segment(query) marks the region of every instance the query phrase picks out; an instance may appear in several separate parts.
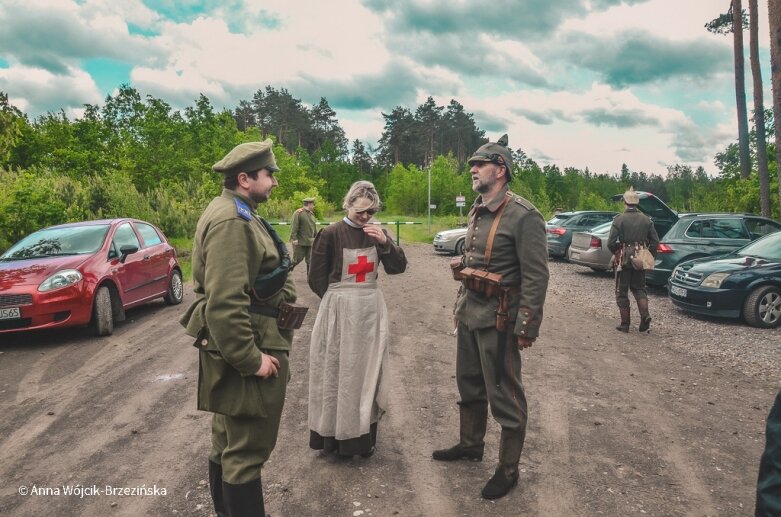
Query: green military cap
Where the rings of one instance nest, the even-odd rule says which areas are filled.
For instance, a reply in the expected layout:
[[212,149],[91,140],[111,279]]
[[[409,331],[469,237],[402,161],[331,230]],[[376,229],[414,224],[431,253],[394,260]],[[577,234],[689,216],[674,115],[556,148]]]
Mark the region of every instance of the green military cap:
[[492,162],[501,165],[506,165],[508,180],[512,179],[512,158],[511,153],[508,147],[508,137],[505,133],[496,143],[489,142],[481,146],[468,160],[470,166],[477,162]]
[[305,198],[301,201],[304,203],[313,203],[315,202],[315,198],[313,197],[307,197],[309,198]]
[[252,142],[240,144],[235,147],[224,157],[212,166],[213,171],[225,174],[237,174],[241,172],[251,172],[264,169],[274,172],[280,170],[275,161],[275,157],[272,149],[273,143],[271,139],[267,139],[262,142]]

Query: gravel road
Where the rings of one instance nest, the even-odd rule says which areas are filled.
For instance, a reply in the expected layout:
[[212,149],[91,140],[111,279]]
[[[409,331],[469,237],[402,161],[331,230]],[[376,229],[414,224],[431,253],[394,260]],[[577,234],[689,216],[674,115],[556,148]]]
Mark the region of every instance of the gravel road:
[[[551,278],[541,338],[523,354],[524,383],[529,401],[529,423],[518,488],[494,503],[479,498],[480,489],[493,472],[497,455],[499,428],[490,423],[484,461],[444,464],[430,460],[431,450],[455,443],[458,421],[454,339],[450,315],[457,287],[450,277],[447,257],[435,255],[430,245],[403,243],[411,265],[405,274],[380,279],[392,322],[390,410],[380,424],[376,455],[343,461],[308,449],[307,410],[309,339],[319,300],[307,288],[302,267],[294,272],[301,300],[311,310],[295,339],[291,359],[292,374],[277,447],[262,474],[268,510],[273,516],[303,516],[664,515],[752,515],[758,458],[764,446],[764,421],[780,384],[781,348],[778,330],[757,330],[735,322],[694,317],[675,310],[662,291],[651,292],[652,332],[639,335],[635,322],[629,335],[614,330],[618,317],[612,294],[612,277],[560,261],[550,262]],[[212,516],[206,478],[210,415],[195,410],[197,353],[176,321],[193,296],[188,287],[184,305],[172,308],[158,302],[133,310],[109,338],[94,338],[82,329],[0,338],[0,516]],[[137,489],[165,488],[165,495],[108,493],[106,487]],[[99,488],[98,493],[63,494],[63,486]],[[35,487],[61,493],[21,494]]]

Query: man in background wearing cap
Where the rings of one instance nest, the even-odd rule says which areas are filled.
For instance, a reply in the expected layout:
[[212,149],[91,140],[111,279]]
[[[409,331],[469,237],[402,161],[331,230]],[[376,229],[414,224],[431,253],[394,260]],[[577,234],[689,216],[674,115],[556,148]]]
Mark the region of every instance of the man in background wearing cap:
[[[261,468],[275,446],[288,378],[288,353],[292,340],[292,331],[278,329],[276,319],[250,310],[259,303],[275,308],[282,302],[295,302],[295,287],[285,268],[289,262],[284,244],[271,227],[254,212],[258,204],[267,200],[278,183],[273,174],[278,171],[270,140],[240,144],[213,166],[213,170],[224,175],[222,194],[211,201],[198,221],[192,252],[192,274],[196,299],[180,321],[196,340],[194,344],[199,350],[198,409],[212,412],[212,448],[209,458],[209,477],[211,494],[217,516],[265,516],[261,479]],[[258,292],[258,279],[273,277],[274,288],[267,292]]]
[[649,329],[651,320],[649,312],[644,270],[637,270],[632,266],[630,248],[641,246],[645,247],[656,257],[659,240],[655,227],[649,217],[638,210],[639,198],[638,193],[631,187],[623,196],[625,212],[617,216],[613,221],[608,239],[608,248],[614,255],[614,266],[616,270],[616,279],[615,292],[616,302],[619,309],[621,321],[616,329],[625,333],[629,332],[630,322],[630,303],[628,295],[630,289],[635,298],[640,316],[639,332],[644,332]]
[[294,250],[293,259],[291,269],[297,265],[301,260],[305,259],[308,273],[311,258],[312,246],[316,232],[316,220],[314,212],[315,198],[305,198],[303,201],[303,207],[296,210],[293,216],[291,227],[290,241]]
[[[527,200],[509,191],[508,186],[512,173],[512,159],[505,134],[499,141],[481,146],[469,160],[473,189],[480,194],[470,209],[465,251],[460,272],[477,272],[477,277],[490,272],[495,280],[500,275],[501,295],[481,281],[464,280],[456,301],[457,341],[456,377],[459,393],[460,439],[458,444],[450,448],[434,451],[433,458],[440,461],[469,460],[482,461],[489,404],[493,416],[501,426],[498,467],[481,492],[485,499],[495,499],[503,496],[519,481],[518,465],[524,441],[527,421],[527,404],[521,380],[521,349],[532,346],[539,332],[549,277],[545,222],[539,211]],[[506,325],[498,325],[501,316]]]

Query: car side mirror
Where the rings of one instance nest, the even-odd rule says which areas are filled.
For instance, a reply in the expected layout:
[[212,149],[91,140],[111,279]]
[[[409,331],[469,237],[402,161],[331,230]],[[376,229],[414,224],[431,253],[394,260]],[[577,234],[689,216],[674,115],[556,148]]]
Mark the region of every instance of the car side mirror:
[[136,246],[130,245],[125,245],[120,248],[120,256],[119,261],[123,264],[128,256],[137,252],[140,249]]

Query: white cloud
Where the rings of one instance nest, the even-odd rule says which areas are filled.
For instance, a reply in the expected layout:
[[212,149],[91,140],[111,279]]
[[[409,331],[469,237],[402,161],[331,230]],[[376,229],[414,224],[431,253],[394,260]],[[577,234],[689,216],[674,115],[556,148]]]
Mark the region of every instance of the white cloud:
[[97,87],[91,76],[82,70],[71,68],[63,75],[56,75],[44,69],[19,66],[12,66],[6,69],[0,68],[0,91],[6,92],[9,97],[9,102],[24,112],[43,113],[47,111],[58,111],[63,107],[69,114],[71,109],[80,109],[83,104],[101,104],[102,98]]

